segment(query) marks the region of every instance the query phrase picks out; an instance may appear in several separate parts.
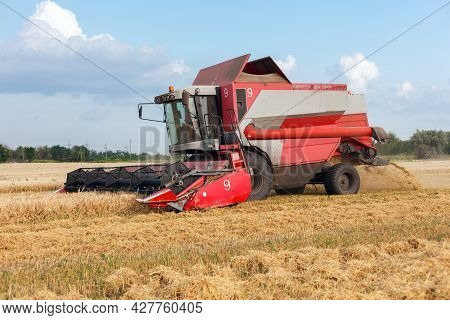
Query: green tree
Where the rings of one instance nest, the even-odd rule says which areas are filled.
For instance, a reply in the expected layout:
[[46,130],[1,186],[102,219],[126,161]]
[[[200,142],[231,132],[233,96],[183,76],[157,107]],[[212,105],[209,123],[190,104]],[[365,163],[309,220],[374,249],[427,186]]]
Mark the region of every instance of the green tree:
[[30,162],[34,160],[35,158],[35,148],[31,147],[29,147],[19,146],[16,150],[14,154],[14,156],[15,160],[19,161]]
[[48,146],[40,146],[42,147],[37,147],[35,153],[35,158],[38,160],[51,160],[51,156],[50,149]]
[[73,161],[88,161],[89,155],[89,150],[84,146],[73,146],[70,151],[70,160]]
[[1,144],[0,145],[0,163],[6,162],[10,154],[10,150],[5,146]]
[[410,139],[411,145],[413,146],[416,157],[420,159],[424,159],[431,158],[435,156],[444,154],[446,150],[449,143],[448,140],[449,134],[441,130],[417,130]]
[[402,141],[394,132],[390,132],[389,135],[390,138],[388,142],[384,144],[377,144],[377,149],[379,154],[384,155],[395,155],[405,153],[409,153],[411,148],[410,145],[409,141]]
[[26,161],[30,162],[34,160],[35,158],[35,148],[31,147],[24,147],[24,152]]
[[59,162],[68,161],[70,157],[70,149],[67,148],[59,145],[55,145],[50,148],[51,159]]
[[446,154],[450,154],[450,131],[448,131],[446,132],[447,136],[447,141]]

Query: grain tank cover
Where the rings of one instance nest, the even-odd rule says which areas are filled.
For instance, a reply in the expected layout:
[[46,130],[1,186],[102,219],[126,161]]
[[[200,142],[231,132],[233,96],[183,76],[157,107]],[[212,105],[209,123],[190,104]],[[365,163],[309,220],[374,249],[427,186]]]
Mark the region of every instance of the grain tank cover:
[[[248,62],[245,66],[241,74],[238,82],[261,82],[256,79],[263,79],[267,78],[268,82],[280,82],[291,83],[287,77],[271,57],[266,57],[260,59]],[[247,79],[252,80],[257,80],[255,81],[247,81]]]
[[248,54],[200,70],[196,78],[193,83],[193,85],[209,85],[220,86],[232,83],[244,83],[248,82],[265,83],[287,83],[292,84],[272,58],[268,57],[248,62],[250,54]]
[[211,85],[220,86],[234,82],[235,82],[244,68],[251,54],[247,54],[209,67],[200,70],[198,74],[193,83],[194,86],[199,85]]

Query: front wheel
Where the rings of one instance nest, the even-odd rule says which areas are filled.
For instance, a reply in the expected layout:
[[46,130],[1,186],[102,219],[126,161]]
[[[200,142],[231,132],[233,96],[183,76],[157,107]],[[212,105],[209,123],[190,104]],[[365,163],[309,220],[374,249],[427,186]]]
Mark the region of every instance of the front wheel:
[[325,176],[325,180],[324,185],[326,190],[328,194],[333,195],[337,195],[354,194],[358,193],[360,186],[360,178],[358,173],[356,169],[351,164],[347,163],[340,163],[333,166],[326,171]]
[[249,167],[251,175],[251,182],[252,188],[251,193],[248,199],[249,201],[256,200],[261,200],[266,198],[270,193],[272,188],[273,182],[273,175],[272,170],[269,164],[266,159],[262,156],[254,152],[247,152],[245,153],[247,164]]

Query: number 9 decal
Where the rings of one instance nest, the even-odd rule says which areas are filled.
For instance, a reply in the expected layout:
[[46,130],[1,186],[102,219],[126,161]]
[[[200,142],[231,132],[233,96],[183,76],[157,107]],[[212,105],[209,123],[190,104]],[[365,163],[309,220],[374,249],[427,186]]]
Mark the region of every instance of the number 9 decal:
[[248,88],[247,91],[248,98],[250,98],[254,95],[253,94],[252,88]]
[[224,97],[227,98],[228,98],[228,89],[226,88],[225,87],[223,93],[224,91]]
[[224,180],[224,184],[223,182],[225,190],[228,191],[231,189],[231,185],[230,180],[226,179],[228,180]]

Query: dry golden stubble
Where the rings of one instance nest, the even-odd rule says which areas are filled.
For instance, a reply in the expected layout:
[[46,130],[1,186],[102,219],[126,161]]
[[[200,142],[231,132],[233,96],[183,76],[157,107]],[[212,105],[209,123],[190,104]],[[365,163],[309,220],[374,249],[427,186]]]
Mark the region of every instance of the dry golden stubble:
[[[448,242],[450,219],[450,189],[386,190],[350,196],[329,196],[317,193],[315,188],[308,188],[306,196],[274,196],[264,201],[247,203],[233,207],[178,214],[153,211],[134,202],[135,195],[87,193],[65,195],[31,191],[0,194],[0,296],[7,298],[44,298],[61,299],[70,297],[91,298],[203,298],[207,299],[310,298],[388,298],[401,299],[424,298],[428,299],[448,297]],[[427,177],[449,174],[427,164],[412,172],[426,172]],[[381,181],[389,181],[385,175]]]

